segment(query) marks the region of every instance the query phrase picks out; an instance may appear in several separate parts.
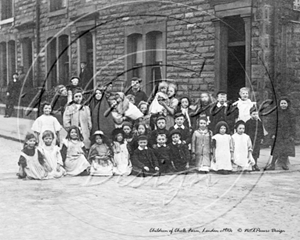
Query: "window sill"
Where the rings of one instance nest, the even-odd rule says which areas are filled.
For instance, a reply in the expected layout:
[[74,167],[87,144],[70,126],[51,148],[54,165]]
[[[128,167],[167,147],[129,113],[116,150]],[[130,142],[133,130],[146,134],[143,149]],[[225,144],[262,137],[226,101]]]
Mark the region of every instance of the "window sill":
[[65,8],[57,10],[56,11],[48,12],[48,17],[53,17],[66,14],[67,13],[67,9]]
[[7,23],[11,23],[15,20],[14,19],[12,16],[11,18],[5,19],[0,21],[0,25],[9,24]]

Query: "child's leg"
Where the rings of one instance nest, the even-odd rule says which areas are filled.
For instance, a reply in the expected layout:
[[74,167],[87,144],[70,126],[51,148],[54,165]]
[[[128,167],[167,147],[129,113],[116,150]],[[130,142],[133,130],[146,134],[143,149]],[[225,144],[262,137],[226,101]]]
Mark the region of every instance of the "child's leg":
[[272,158],[271,164],[264,169],[269,170],[275,170],[275,165],[278,158],[279,157],[278,154],[274,154]]
[[281,158],[281,163],[282,167],[281,165],[282,169],[287,170],[289,170],[289,167],[287,166],[288,160],[288,156],[284,155],[282,155]]

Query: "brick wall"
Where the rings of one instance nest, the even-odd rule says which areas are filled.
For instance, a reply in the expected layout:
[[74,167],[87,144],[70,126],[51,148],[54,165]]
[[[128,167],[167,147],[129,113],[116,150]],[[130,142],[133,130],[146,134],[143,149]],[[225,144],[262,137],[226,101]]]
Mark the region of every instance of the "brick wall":
[[[40,37],[41,47],[40,62],[41,78],[36,80],[36,85],[40,84],[47,72],[46,55],[47,39],[55,35],[66,34],[70,37],[70,41],[74,41],[70,47],[70,71],[69,76],[77,75],[79,57],[78,42],[73,40],[78,37],[78,32],[86,22],[95,22],[86,28],[94,26],[94,30],[96,45],[95,65],[97,73],[96,79],[98,83],[108,82],[115,79],[115,89],[122,90],[126,86],[125,77],[125,56],[126,29],[146,25],[165,25],[166,34],[166,52],[167,73],[166,78],[175,80],[179,87],[178,95],[186,94],[194,98],[198,98],[201,91],[214,92],[215,78],[214,68],[215,60],[215,48],[214,43],[215,37],[214,26],[212,20],[215,16],[213,5],[228,2],[234,2],[234,0],[200,0],[186,1],[178,0],[171,2],[144,2],[111,0],[103,1],[91,1],[87,3],[83,0],[69,0],[66,11],[58,15],[49,16],[49,1],[40,0]],[[300,108],[299,97],[300,53],[298,49],[300,45],[300,24],[290,21],[298,21],[298,13],[291,10],[293,1],[269,0],[254,0],[253,5],[251,55],[251,84],[259,102],[274,97],[273,86],[276,96],[285,94],[291,89],[290,95],[296,109]],[[15,1],[15,26],[36,21],[34,0]],[[17,63],[21,65],[21,46],[19,41],[22,37],[31,35],[36,46],[36,32],[34,24],[17,30],[9,24],[1,26],[0,34],[14,34],[17,38],[16,44],[17,52]],[[92,14],[94,10],[98,15],[88,15],[85,22],[77,20],[85,14]]]

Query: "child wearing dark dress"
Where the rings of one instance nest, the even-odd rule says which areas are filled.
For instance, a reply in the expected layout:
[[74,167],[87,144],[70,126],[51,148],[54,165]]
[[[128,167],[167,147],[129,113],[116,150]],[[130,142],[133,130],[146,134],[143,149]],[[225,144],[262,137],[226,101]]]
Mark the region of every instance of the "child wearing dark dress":
[[140,135],[138,138],[138,147],[134,152],[132,158],[133,170],[133,174],[137,174],[139,177],[142,173],[142,176],[151,175],[158,173],[159,169],[159,164],[157,158],[154,153],[153,150],[147,147],[148,142],[148,138],[144,135]]
[[178,129],[174,129],[170,132],[171,142],[169,145],[170,149],[170,158],[172,161],[176,172],[180,172],[184,171],[189,167],[190,157],[190,153],[188,149],[188,146],[181,139],[181,135],[182,137],[181,131]]
[[255,161],[255,165],[251,169],[255,171],[260,171],[260,170],[257,164],[257,161],[260,155],[260,149],[264,136],[263,126],[262,122],[259,117],[259,113],[257,109],[254,107],[250,110],[251,117],[246,123],[245,129],[245,133],[250,136],[251,141],[253,146],[253,150],[252,155]]

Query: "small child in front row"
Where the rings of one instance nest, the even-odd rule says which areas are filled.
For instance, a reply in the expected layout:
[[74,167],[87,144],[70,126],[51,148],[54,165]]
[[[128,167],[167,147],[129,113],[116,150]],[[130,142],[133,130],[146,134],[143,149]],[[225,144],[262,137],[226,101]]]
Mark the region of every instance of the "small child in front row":
[[236,131],[237,132],[232,135],[233,144],[234,148],[234,171],[240,171],[238,170],[247,171],[252,171],[252,167],[255,163],[255,162],[252,156],[252,145],[250,137],[246,134],[244,133],[245,131],[245,122],[241,120],[239,120],[238,122],[237,120],[235,127]]
[[171,143],[169,144],[170,150],[170,158],[172,161],[174,165],[175,172],[182,172],[189,168],[190,160],[190,153],[188,149],[188,147],[181,139],[181,131],[178,129],[173,129],[170,133]]
[[52,144],[55,139],[55,136],[53,132],[49,130],[47,130],[43,132],[42,136],[42,140],[44,143],[41,148],[41,152],[42,152],[48,165],[50,166],[52,170],[48,173],[48,177],[51,178],[58,178],[62,177],[67,174],[66,173],[65,169],[63,168],[63,164],[62,157],[60,152],[60,148],[56,145]]
[[113,138],[113,143],[114,161],[115,165],[116,165],[114,169],[114,174],[126,176],[130,174],[132,170],[132,165],[130,159],[129,153],[127,148],[127,144],[124,139],[124,133],[122,129],[118,128],[114,129],[112,134]]
[[[166,144],[167,142],[167,138],[166,134],[158,134],[156,139],[157,141],[153,150],[158,160],[159,164],[160,173],[166,173],[173,168],[171,164],[170,153],[170,147]],[[174,163],[173,164],[174,166]]]
[[102,131],[98,130],[93,134],[93,141],[94,143],[91,148],[88,155],[88,160],[91,164],[90,175],[105,176],[112,176],[113,174],[113,169],[115,164],[113,160],[112,151],[110,148],[110,145],[108,140]]
[[259,117],[259,113],[255,106],[250,111],[251,115],[251,119],[249,119],[246,123],[245,127],[246,127],[245,131],[249,136],[252,142],[253,147],[253,151],[252,154],[255,161],[255,165],[254,165],[252,170],[256,171],[260,171],[260,170],[257,164],[257,161],[259,157],[260,153],[260,149],[264,136],[264,131],[262,122]]
[[157,158],[154,153],[153,150],[147,147],[148,143],[148,137],[144,135],[140,135],[138,138],[138,147],[134,152],[132,158],[133,169],[133,173],[137,175],[139,177],[141,173],[144,178],[146,175],[152,175],[159,172],[159,164]]
[[212,132],[208,129],[207,124],[208,126],[208,121],[207,117],[203,117],[199,119],[199,128],[193,133],[192,140],[192,151],[193,157],[195,160],[195,166],[199,172],[209,172],[209,170],[211,162],[211,146]]
[[229,128],[228,124],[224,121],[221,121],[216,125],[215,130],[215,134],[212,138],[213,160],[211,165],[211,169],[221,174],[228,174],[231,170],[232,172],[232,162],[234,159],[233,146],[233,142],[231,137],[229,133]]
[[90,167],[90,165],[85,156],[85,152],[86,150],[84,146],[83,139],[83,137],[81,133],[79,128],[76,126],[71,126],[68,131],[66,138],[66,139],[63,140],[61,151],[62,158],[64,162],[64,166],[67,173],[69,175],[75,176],[81,174],[85,173],[88,174]]
[[19,166],[19,173],[16,175],[20,178],[23,178],[39,180],[48,179],[48,172],[51,171],[50,167],[46,164],[43,154],[37,149],[37,140],[36,136],[32,133],[28,133],[25,138],[25,141],[23,149],[22,149],[18,164]]

